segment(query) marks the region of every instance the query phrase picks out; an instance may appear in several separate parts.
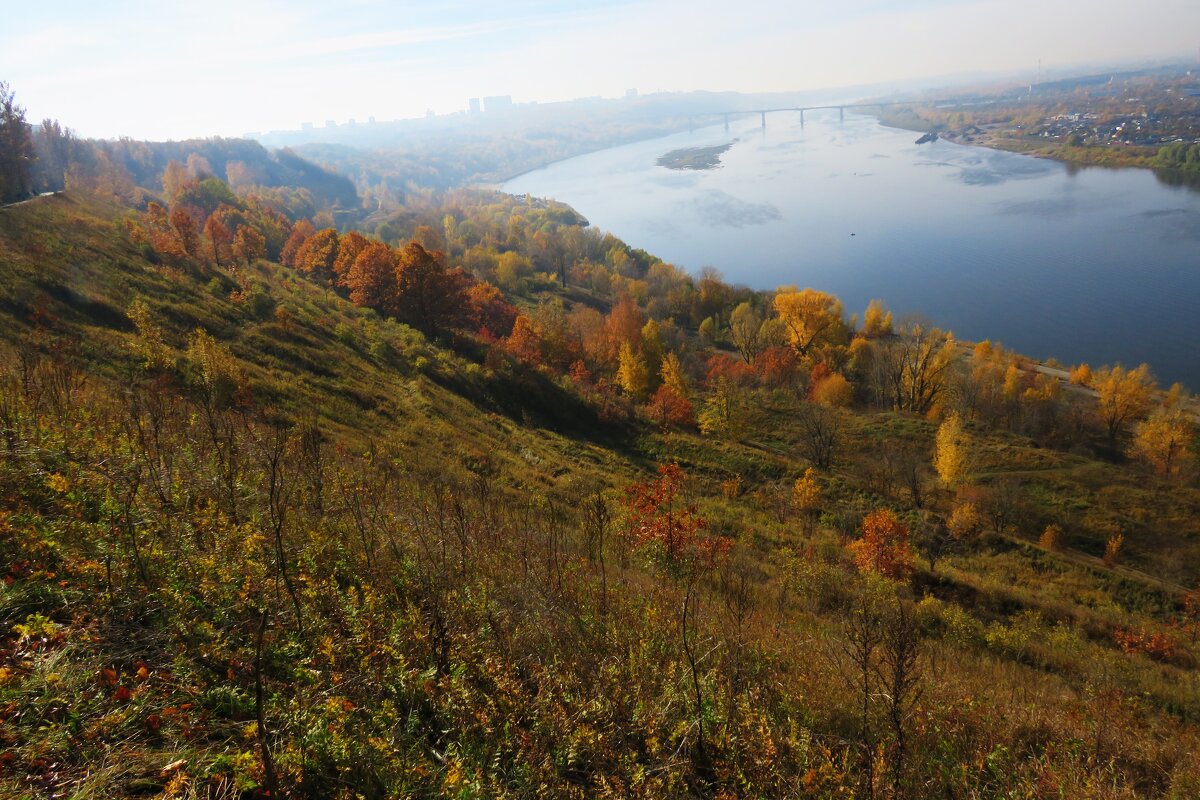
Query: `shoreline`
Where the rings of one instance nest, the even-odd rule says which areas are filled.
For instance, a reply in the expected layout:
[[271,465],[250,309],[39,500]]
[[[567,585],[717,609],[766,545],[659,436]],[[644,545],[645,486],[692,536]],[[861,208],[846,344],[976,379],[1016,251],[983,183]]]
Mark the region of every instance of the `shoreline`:
[[984,147],[988,149],[1056,161],[1074,167],[1100,167],[1116,169],[1135,168],[1187,178],[1187,172],[1155,166],[1150,162],[1158,152],[1157,147],[1132,145],[1119,148],[1107,146],[1075,146],[1055,141],[1045,143],[1006,136],[974,124],[965,124],[956,129],[937,121],[924,118],[914,112],[909,117],[875,112],[866,114],[874,118],[881,126],[925,134],[935,132],[940,140],[959,145]]

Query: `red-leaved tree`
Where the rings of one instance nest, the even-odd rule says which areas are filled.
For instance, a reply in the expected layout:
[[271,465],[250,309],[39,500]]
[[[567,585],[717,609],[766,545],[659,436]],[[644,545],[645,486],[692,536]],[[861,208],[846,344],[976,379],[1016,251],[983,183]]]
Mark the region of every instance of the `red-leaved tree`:
[[863,537],[850,544],[860,570],[874,572],[889,578],[902,578],[911,568],[912,556],[909,545],[909,530],[890,509],[878,509],[865,516],[862,525]]

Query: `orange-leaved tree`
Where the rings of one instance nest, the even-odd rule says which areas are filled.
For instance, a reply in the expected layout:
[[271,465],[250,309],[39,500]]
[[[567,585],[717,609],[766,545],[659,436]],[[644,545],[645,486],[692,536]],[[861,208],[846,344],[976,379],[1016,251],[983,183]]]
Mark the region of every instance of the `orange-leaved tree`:
[[295,267],[297,254],[307,239],[315,234],[315,229],[310,221],[303,219],[294,225],[280,252],[280,262],[287,266]]
[[647,406],[647,413],[664,428],[671,426],[689,427],[695,425],[694,409],[687,397],[679,393],[674,387],[663,383],[655,392]]
[[657,478],[644,483],[633,483],[627,488],[624,500],[628,534],[637,547],[652,547],[669,565],[678,565],[691,561],[709,562],[728,551],[731,542],[726,537],[705,537],[701,535],[706,523],[692,505],[685,504],[681,495],[685,478],[683,470],[675,463],[659,466]]
[[542,344],[541,339],[528,316],[522,314],[517,316],[505,345],[507,350],[516,358],[527,365],[536,366],[542,364]]
[[266,258],[267,253],[266,238],[255,228],[249,225],[241,225],[237,229],[232,246],[232,251],[235,257],[243,260],[247,266],[256,259]]
[[360,253],[370,244],[371,240],[356,231],[351,231],[339,237],[336,257],[333,262],[332,266],[335,282],[338,286],[346,286],[351,268]]
[[859,570],[874,572],[886,577],[895,579],[905,576],[911,567],[912,557],[909,544],[909,529],[890,509],[879,509],[866,515],[862,524],[862,537],[850,544]]
[[334,265],[338,258],[339,238],[337,231],[332,228],[325,228],[309,237],[300,247],[295,256],[295,268],[306,274],[313,280],[323,286],[332,286],[335,277]]
[[395,305],[396,289],[394,256],[390,248],[383,243],[373,242],[363,249],[356,258],[347,275],[346,284],[350,291],[350,299],[355,305],[373,308],[383,313],[391,313]]
[[446,269],[441,252],[427,250],[416,241],[411,241],[396,254],[395,282],[396,286],[396,308],[394,313],[398,318],[431,337],[460,326],[467,322],[469,310],[465,295],[467,278],[461,269]]
[[700,674],[701,655],[697,646],[702,607],[703,576],[727,555],[732,542],[723,536],[703,537],[705,521],[692,506],[686,505],[681,497],[685,475],[676,463],[659,466],[657,479],[644,483],[635,483],[628,487],[624,500],[628,536],[640,547],[652,548],[658,559],[679,582],[682,591],[679,627],[682,649],[690,674],[697,735],[694,753],[701,764],[707,764],[709,759],[706,746],[704,689]]

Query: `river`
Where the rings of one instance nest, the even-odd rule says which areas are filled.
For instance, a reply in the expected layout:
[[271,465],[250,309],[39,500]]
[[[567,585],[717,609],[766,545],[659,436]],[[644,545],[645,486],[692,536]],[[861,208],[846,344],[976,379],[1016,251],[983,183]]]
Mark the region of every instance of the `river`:
[[[835,113],[807,114],[803,127],[796,114],[769,114],[764,132],[756,115],[725,128],[721,125],[587,154],[519,176],[503,186],[506,192],[561,199],[587,217],[592,224],[695,274],[704,266],[716,267],[730,281],[762,289],[791,284],[837,293],[849,314],[878,297],[899,317],[916,313],[968,340],[991,339],[1024,354],[1068,363],[1149,363],[1162,383],[1177,381],[1200,391],[1200,191],[1164,183],[1148,170],[1073,167],[1052,161],[942,141],[916,146],[917,133],[884,127],[871,117],[849,115],[841,122]],[[676,148],[730,143],[716,170],[682,171],[656,166],[656,158]]]

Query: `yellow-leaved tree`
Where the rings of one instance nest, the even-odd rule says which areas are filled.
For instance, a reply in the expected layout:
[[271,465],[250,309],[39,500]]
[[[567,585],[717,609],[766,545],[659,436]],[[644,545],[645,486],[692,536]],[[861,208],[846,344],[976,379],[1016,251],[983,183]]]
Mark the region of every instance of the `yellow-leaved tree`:
[[887,311],[880,300],[871,300],[864,315],[861,333],[868,338],[878,338],[889,336],[893,333],[893,320],[891,312]]
[[956,489],[968,482],[970,468],[968,448],[960,418],[957,413],[951,413],[943,422],[937,431],[935,444],[934,465],[942,484],[949,489]]
[[847,334],[841,303],[836,296],[808,288],[798,291],[793,287],[781,287],[775,296],[774,307],[787,331],[789,342],[801,357],[806,356],[821,345],[842,343]]
[[650,376],[645,362],[639,353],[635,352],[628,341],[621,343],[619,354],[619,366],[617,374],[618,383],[627,394],[639,400],[644,398],[649,390]]
[[1097,370],[1093,375],[1092,386],[1098,394],[1098,413],[1111,439],[1115,439],[1129,423],[1145,415],[1150,408],[1152,395],[1156,385],[1146,363],[1135,369],[1127,370],[1119,366]]
[[1177,478],[1184,474],[1194,458],[1192,447],[1196,437],[1195,425],[1178,406],[1158,408],[1150,416],[1134,426],[1133,437],[1128,449],[1128,455],[1148,465],[1160,476],[1166,478]]
[[805,535],[811,537],[821,500],[821,487],[817,481],[815,472],[811,467],[805,470],[804,475],[796,480],[793,486],[793,506],[801,516],[803,522]]
[[663,360],[660,374],[663,386],[667,387],[680,396],[687,397],[690,393],[688,383],[678,356],[673,352],[669,352]]

